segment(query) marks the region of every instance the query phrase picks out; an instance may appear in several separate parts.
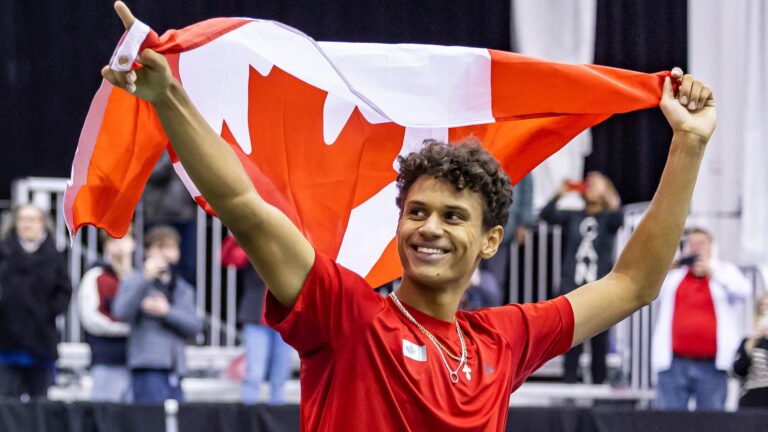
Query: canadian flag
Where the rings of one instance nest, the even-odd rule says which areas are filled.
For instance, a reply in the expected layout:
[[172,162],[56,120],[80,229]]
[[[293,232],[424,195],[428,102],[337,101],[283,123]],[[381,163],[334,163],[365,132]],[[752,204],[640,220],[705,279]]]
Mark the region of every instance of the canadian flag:
[[[374,287],[401,275],[394,238],[399,213],[395,204],[397,157],[415,150],[428,138],[453,142],[474,135],[498,159],[514,183],[579,133],[616,113],[658,106],[665,72],[649,74],[592,65],[571,65],[486,49],[422,45],[318,42],[296,30],[274,21],[219,17],[159,36],[138,20],[119,42],[112,68],[128,71],[140,49],[151,48],[165,55],[173,71],[207,122],[232,146],[260,194],[288,216],[320,252],[335,258],[339,263],[365,277]],[[72,235],[84,224],[92,224],[120,237],[125,233],[153,167],[163,151],[169,151],[177,173],[201,207],[208,206],[174,154],[151,105],[104,81],[94,98],[81,134],[64,203],[67,223]]]

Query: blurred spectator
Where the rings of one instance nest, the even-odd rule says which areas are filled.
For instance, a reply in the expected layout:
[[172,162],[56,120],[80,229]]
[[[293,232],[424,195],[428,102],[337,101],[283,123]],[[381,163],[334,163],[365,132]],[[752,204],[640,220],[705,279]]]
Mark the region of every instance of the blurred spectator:
[[166,226],[155,226],[145,236],[145,261],[142,272],[135,272],[122,280],[112,308],[112,313],[115,318],[130,324],[131,330],[128,339],[128,366],[131,372],[133,399],[135,403],[161,403],[167,399],[184,400],[180,382],[187,370],[185,350],[185,340],[202,331],[203,320],[196,315],[194,303],[194,290],[178,273],[175,266],[179,259],[179,235],[173,228]]
[[752,335],[741,342],[733,367],[733,372],[743,380],[742,391],[739,403],[739,408],[768,408],[768,293],[764,293],[756,302],[755,306],[754,327]]
[[[616,233],[623,224],[623,214],[620,209],[620,198],[611,181],[599,172],[590,172],[583,183],[564,182],[560,190],[541,211],[541,218],[551,224],[561,225],[563,232],[563,254],[561,288],[563,294],[568,293],[583,285],[596,281],[609,273],[613,267],[614,263]],[[590,339],[592,384],[602,384],[607,376],[606,356],[608,348],[609,329]],[[583,343],[572,348],[565,356],[565,367],[563,381],[567,383],[576,383],[579,379],[579,362],[583,349]],[[570,190],[581,193],[584,203],[584,210],[561,210],[556,208],[557,201]]]
[[55,321],[56,316],[64,312],[69,302],[72,290],[64,256],[56,249],[45,225],[46,217],[40,209],[30,205],[21,205],[13,213],[13,228],[0,244],[0,396],[40,398],[46,397],[48,388],[53,382],[54,365],[58,356],[57,352],[58,334]]
[[175,172],[168,152],[163,152],[146,185],[143,197],[144,220],[145,232],[158,225],[169,225],[176,229],[180,236],[180,248],[181,254],[178,264],[178,271],[184,279],[194,285],[196,278],[196,225],[197,205],[192,198],[181,180]]
[[279,334],[264,323],[263,318],[266,286],[248,260],[245,253],[230,234],[222,243],[222,261],[224,265],[233,265],[240,270],[242,293],[237,312],[238,321],[243,327],[243,338],[246,361],[244,379],[242,387],[242,401],[247,404],[255,404],[261,400],[261,386],[265,379],[269,379],[270,389],[269,404],[282,404],[285,400],[285,383],[291,374],[291,359],[293,348],[284,342]]
[[80,321],[91,349],[91,375],[93,382],[91,397],[92,401],[119,402],[130,402],[132,398],[130,374],[126,365],[126,343],[130,328],[128,324],[114,320],[112,313],[112,306],[121,281],[133,271],[133,255],[135,247],[133,233],[129,231],[122,239],[114,239],[101,230],[100,235],[103,247],[103,262],[98,263],[84,274],[78,289],[78,310]]
[[690,397],[696,399],[696,410],[723,410],[727,392],[727,371],[732,365],[742,335],[738,325],[740,320],[736,306],[750,294],[750,284],[735,265],[717,260],[712,257],[712,235],[707,231],[697,228],[689,231],[682,256],[675,261],[662,286],[658,300],[659,306],[652,342],[652,364],[654,371],[658,372],[656,405],[658,409],[687,410]]
[[471,311],[501,305],[503,296],[502,291],[499,287],[495,277],[489,272],[478,268],[473,274],[468,288],[465,292],[460,305],[460,309],[467,311]]
[[533,193],[533,177],[530,173],[513,187],[512,203],[509,208],[509,216],[504,229],[504,238],[498,249],[497,253],[492,258],[482,261],[480,267],[491,274],[495,279],[497,288],[501,294],[498,304],[488,304],[487,307],[498,306],[502,304],[504,290],[508,289],[510,282],[510,248],[514,245],[524,244],[530,225],[534,223],[535,217],[532,209]]

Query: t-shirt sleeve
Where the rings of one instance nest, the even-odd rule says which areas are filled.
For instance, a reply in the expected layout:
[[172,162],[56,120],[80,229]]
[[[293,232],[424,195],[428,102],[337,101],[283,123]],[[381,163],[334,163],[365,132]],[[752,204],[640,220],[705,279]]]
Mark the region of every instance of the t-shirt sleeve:
[[551,300],[526,304],[514,304],[478,311],[490,326],[503,335],[508,341],[513,352],[513,389],[518,388],[525,380],[531,374],[549,360],[568,351],[573,341],[574,323],[573,312],[570,303],[564,295]]
[[349,339],[354,332],[364,331],[366,325],[384,305],[383,299],[357,274],[339,265],[329,258],[316,251],[314,263],[292,308],[285,307],[269,292],[266,298],[265,321],[281,334],[285,342],[292,346],[303,356],[316,350],[334,349],[342,342]]

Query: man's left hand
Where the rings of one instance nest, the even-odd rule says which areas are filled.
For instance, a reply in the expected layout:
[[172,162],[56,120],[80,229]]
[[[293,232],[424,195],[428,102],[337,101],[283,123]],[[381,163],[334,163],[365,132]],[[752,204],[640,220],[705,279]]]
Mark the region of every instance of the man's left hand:
[[[687,134],[698,139],[703,144],[707,142],[714,131],[716,122],[715,102],[712,91],[709,87],[689,74],[684,74],[678,67],[672,70],[672,76],[665,79],[660,107],[667,120],[675,133]],[[673,93],[672,78],[680,84],[677,94]]]
[[143,312],[151,316],[159,318],[163,318],[167,316],[170,308],[169,302],[163,294],[155,293],[144,298],[141,305]]

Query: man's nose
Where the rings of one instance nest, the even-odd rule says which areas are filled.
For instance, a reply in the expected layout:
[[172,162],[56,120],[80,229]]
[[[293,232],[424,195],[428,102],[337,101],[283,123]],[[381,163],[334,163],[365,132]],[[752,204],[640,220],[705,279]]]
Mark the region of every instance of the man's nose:
[[431,214],[424,222],[419,229],[420,234],[424,236],[429,238],[440,237],[443,233],[443,226],[441,221],[439,215],[435,214]]

